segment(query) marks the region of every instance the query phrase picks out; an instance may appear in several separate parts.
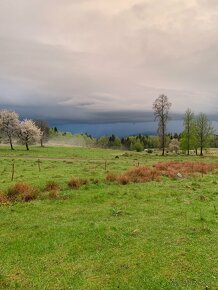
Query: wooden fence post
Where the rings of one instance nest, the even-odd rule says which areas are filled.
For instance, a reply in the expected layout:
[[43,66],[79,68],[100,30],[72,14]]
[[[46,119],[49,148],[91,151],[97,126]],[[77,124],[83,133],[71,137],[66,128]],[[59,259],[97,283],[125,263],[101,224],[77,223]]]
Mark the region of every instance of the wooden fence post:
[[38,159],[37,163],[38,161],[38,166],[39,172],[41,172],[40,159]]
[[15,180],[14,179],[15,167],[14,160],[12,163],[12,168],[11,181]]

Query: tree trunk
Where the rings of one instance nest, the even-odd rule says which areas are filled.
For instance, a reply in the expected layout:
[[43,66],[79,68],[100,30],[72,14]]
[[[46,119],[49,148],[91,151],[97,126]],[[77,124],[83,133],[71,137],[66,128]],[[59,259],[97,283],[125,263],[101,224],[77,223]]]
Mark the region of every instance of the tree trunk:
[[28,143],[24,144],[26,145],[26,150],[30,151],[29,150],[29,148]]
[[11,150],[14,150],[12,142],[12,140],[9,136],[9,139]]
[[44,147],[43,143],[43,139],[41,137],[40,141],[41,147]]
[[200,150],[200,156],[203,156],[203,147],[201,145]]

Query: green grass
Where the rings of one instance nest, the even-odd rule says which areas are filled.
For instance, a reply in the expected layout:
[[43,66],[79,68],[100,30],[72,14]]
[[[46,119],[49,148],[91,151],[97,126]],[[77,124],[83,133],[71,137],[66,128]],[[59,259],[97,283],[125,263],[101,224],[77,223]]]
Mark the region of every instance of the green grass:
[[[199,157],[170,156],[163,158],[159,156],[128,152],[129,156],[123,156],[123,151],[75,148],[42,148],[32,147],[29,153],[19,146],[16,151],[11,152],[5,147],[0,147],[0,156],[13,156],[14,160],[4,158],[0,160],[0,188],[6,190],[11,184],[11,163],[15,162],[15,181],[26,181],[43,190],[47,180],[54,180],[60,183],[62,189],[60,198],[56,200],[43,199],[28,203],[18,203],[0,207],[0,289],[147,289],[205,289],[206,285],[211,289],[218,289],[217,275],[218,271],[218,201],[217,171],[203,176],[198,175],[182,180],[171,180],[164,177],[161,182],[154,183],[121,185],[106,183],[105,178],[107,171],[123,172],[138,163],[148,165],[161,160],[194,160],[199,161]],[[68,190],[67,183],[71,176],[99,179],[99,184],[84,185],[79,190]],[[72,160],[41,160],[41,173],[35,160],[24,159],[25,156],[52,158],[72,158]],[[218,162],[218,157],[203,157],[203,161]],[[108,160],[106,172],[104,160]],[[114,158],[118,155],[119,159]]]

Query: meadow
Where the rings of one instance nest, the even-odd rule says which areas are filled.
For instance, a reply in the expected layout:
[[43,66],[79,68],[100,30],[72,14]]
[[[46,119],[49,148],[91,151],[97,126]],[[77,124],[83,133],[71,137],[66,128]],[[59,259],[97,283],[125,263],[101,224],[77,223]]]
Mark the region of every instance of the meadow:
[[[218,289],[218,198],[218,170],[189,174],[183,178],[170,178],[162,175],[159,181],[123,184],[107,180],[108,174],[121,174],[127,170],[146,166],[150,167],[160,162],[172,161],[214,164],[218,162],[218,152],[208,152],[204,157],[175,155],[161,157],[156,152],[152,154],[121,151],[117,150],[70,147],[51,147],[41,148],[34,145],[27,153],[22,146],[11,152],[8,147],[0,146],[0,190],[6,192],[10,186],[19,182],[28,183],[37,188],[40,193],[38,198],[29,202],[11,202],[0,205],[0,289],[119,289],[128,290],[149,289],[153,290],[166,289]],[[48,180],[60,185],[59,195],[52,198],[44,191]],[[86,183],[78,188],[69,188],[68,183],[71,177],[86,179]],[[12,169],[14,165],[14,176],[12,181]]]

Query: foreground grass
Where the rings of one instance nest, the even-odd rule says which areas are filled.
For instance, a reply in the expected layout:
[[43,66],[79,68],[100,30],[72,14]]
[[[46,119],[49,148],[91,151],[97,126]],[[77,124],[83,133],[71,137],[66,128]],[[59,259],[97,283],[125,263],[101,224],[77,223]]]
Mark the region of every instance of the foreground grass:
[[[131,184],[124,186],[116,184],[107,184],[104,180],[107,170],[121,172],[133,166],[136,160],[150,165],[161,158],[136,154],[114,160],[114,156],[123,152],[102,150],[101,152],[78,148],[74,149],[69,148],[71,153],[85,160],[61,161],[43,160],[39,171],[35,160],[15,160],[16,173],[14,182],[19,180],[28,181],[42,189],[47,181],[52,179],[58,182],[62,188],[62,193],[60,198],[56,200],[39,200],[29,203],[19,203],[0,207],[0,289],[7,289],[193,289],[218,289],[217,277],[218,269],[217,256],[218,248],[217,239],[218,205],[217,201],[218,193],[217,176],[216,172],[203,176],[199,175],[183,180],[174,180],[164,179],[160,182],[152,182],[144,184]],[[71,176],[78,176],[99,179],[99,184],[92,184],[86,185],[77,190],[68,190],[67,182]],[[2,159],[0,168],[1,176],[1,189],[5,189],[11,184],[10,177],[11,160]],[[99,158],[111,159],[105,172],[104,162],[91,160]],[[48,148],[47,156],[53,155],[53,149]],[[42,154],[39,148],[35,148],[35,155]]]

